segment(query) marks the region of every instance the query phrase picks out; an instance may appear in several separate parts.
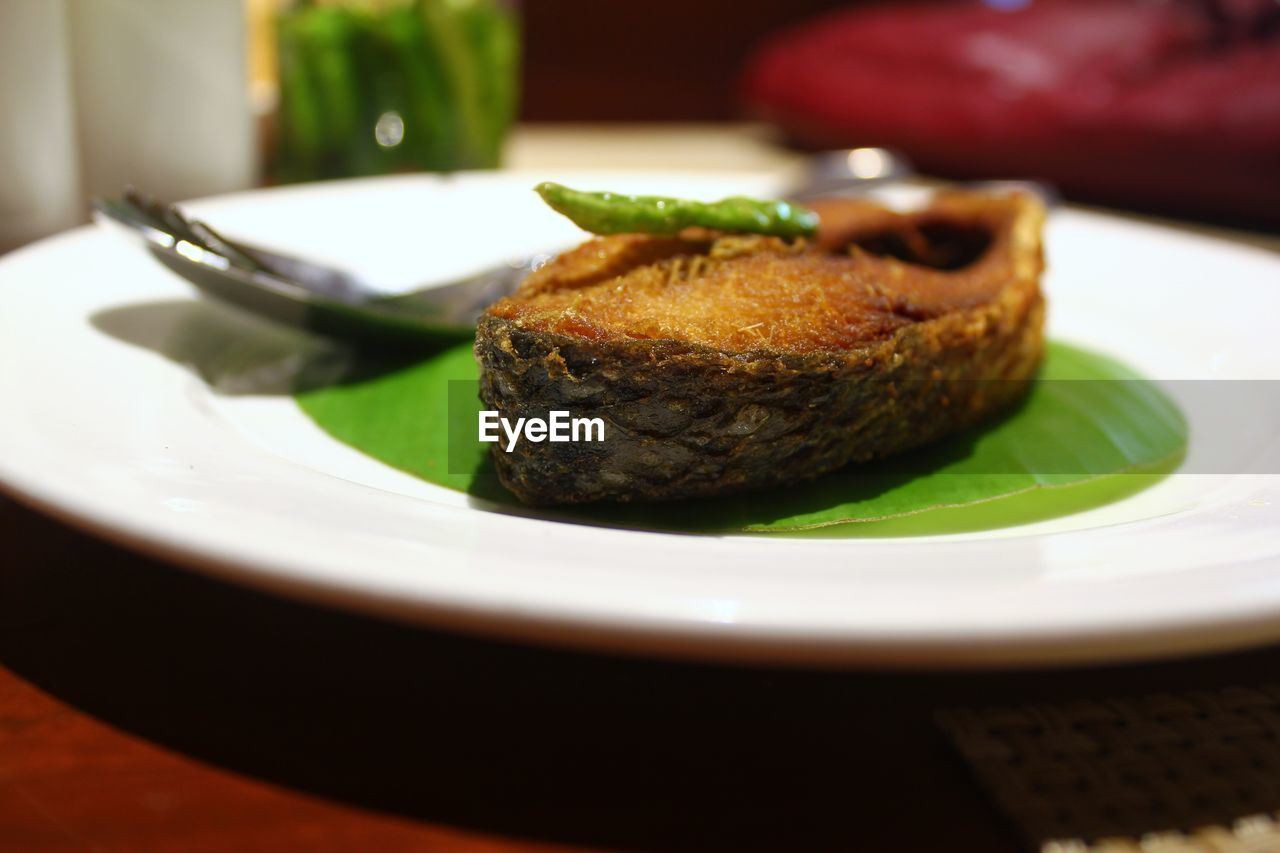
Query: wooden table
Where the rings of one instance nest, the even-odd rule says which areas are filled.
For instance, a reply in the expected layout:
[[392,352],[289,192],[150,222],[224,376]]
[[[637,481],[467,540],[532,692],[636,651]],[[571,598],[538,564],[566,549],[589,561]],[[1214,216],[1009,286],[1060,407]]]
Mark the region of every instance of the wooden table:
[[[1056,672],[902,674],[781,671],[626,659],[528,647],[405,627],[275,598],[226,584],[114,547],[0,497],[0,850],[529,850],[568,847],[727,849],[1018,850],[1017,835],[987,799],[934,721],[937,709],[1188,690],[1277,679],[1280,649],[1185,662]],[[697,158],[685,145],[661,150],[691,166],[707,165],[707,151],[742,143],[736,154],[714,158],[722,166],[757,167],[743,151],[764,144],[750,132],[717,130],[728,135]],[[546,151],[572,156],[553,130],[516,139],[517,164],[547,165]]]

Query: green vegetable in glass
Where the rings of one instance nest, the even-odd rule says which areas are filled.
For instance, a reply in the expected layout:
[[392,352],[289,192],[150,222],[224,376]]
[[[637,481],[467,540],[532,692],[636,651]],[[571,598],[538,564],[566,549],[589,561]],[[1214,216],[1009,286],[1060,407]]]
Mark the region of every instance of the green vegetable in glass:
[[735,196],[711,203],[665,197],[626,195],[607,192],[580,192],[552,182],[545,182],[534,188],[546,203],[585,230],[596,234],[645,233],[665,235],[674,234],[688,227],[699,226],[722,231],[763,234],[789,238],[814,236],[818,226],[818,215],[812,211],[784,201],[764,201]]
[[498,166],[502,144],[515,113],[519,37],[514,4],[505,0],[351,0],[321,3],[316,0],[296,0],[278,19],[280,102],[273,177],[284,182],[423,169],[435,172]]

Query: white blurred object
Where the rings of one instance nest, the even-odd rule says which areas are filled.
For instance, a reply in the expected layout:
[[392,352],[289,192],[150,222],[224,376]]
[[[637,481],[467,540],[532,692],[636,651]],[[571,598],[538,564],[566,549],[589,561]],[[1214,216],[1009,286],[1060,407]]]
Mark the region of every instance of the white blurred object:
[[128,183],[169,201],[251,187],[257,174],[253,118],[248,97],[245,20],[243,0],[4,0],[0,14],[0,171],[0,250],[83,221],[90,196],[117,194]]
[[74,82],[83,189],[89,195],[117,194],[127,182],[164,199],[173,200],[248,187],[254,180],[253,127],[248,95],[245,22],[243,0],[69,0]]
[[64,229],[78,221],[81,213],[78,160],[76,147],[66,8],[60,0],[4,0],[0,10],[0,252],[43,235]]

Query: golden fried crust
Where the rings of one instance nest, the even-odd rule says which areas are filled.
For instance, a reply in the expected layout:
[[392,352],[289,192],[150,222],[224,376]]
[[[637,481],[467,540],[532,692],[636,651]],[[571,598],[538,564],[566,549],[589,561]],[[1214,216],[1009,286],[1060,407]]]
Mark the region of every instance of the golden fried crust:
[[1029,385],[1042,354],[1044,305],[1040,291],[1042,206],[1031,197],[951,193],[916,213],[900,214],[863,202],[835,201],[818,205],[824,223],[816,240],[788,245],[778,239],[689,232],[676,239],[626,235],[592,240],[532,275],[515,295],[494,305],[479,322],[476,345],[482,401],[508,418],[542,417],[555,408],[606,420],[606,441],[601,444],[523,444],[491,454],[502,483],[527,503],[660,500],[731,493],[808,479],[844,466],[902,451],[968,426],[1018,398]]
[[[994,197],[955,193],[941,196],[928,210],[901,215],[863,201],[835,200],[816,204],[824,223],[816,240],[789,244],[777,238],[688,232],[680,238],[626,235],[595,238],[534,272],[515,295],[496,304],[487,312],[528,330],[579,336],[598,341],[650,339],[678,340],[731,352],[803,353],[818,350],[848,351],[885,338],[904,326],[991,301],[1012,281],[1038,276],[1039,253],[1015,245],[1019,232],[1038,232],[1039,204],[1026,196]],[[930,235],[945,235],[956,251],[972,250],[985,240],[985,251],[962,269],[946,270],[872,253],[883,248],[924,261],[948,261],[946,257],[930,258],[929,252],[945,251]],[[1015,258],[1029,268],[1014,270]]]

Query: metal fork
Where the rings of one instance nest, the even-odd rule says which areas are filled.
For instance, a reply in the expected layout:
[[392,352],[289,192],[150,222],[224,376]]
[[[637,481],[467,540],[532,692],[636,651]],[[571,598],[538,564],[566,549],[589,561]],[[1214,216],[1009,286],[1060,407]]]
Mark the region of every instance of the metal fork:
[[[95,221],[115,223],[142,237],[152,256],[210,296],[285,324],[364,346],[397,347],[425,347],[472,337],[477,319],[486,306],[511,292],[530,271],[554,257],[550,254],[537,254],[489,269],[460,280],[428,286],[399,295],[386,296],[352,273],[225,237],[200,221],[189,219],[175,208],[128,189],[121,198],[93,200]],[[885,149],[863,148],[817,154],[810,158],[803,181],[784,195],[795,202],[909,176],[911,172],[904,157]]]

